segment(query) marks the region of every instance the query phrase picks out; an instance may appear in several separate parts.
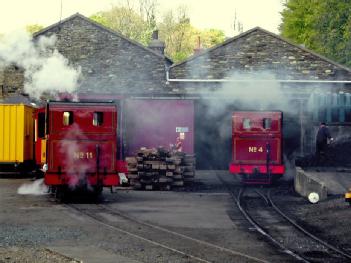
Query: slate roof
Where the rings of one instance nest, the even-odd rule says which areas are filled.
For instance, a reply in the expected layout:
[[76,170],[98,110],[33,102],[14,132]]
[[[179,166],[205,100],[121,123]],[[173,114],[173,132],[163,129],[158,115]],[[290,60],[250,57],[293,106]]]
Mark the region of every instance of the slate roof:
[[105,31],[132,43],[136,46],[145,50],[161,58],[165,58],[168,62],[173,63],[171,59],[155,51],[144,46],[140,43],[134,40],[130,39],[122,34],[107,27],[94,21],[91,19],[84,16],[79,13],[76,13],[64,19],[45,28],[33,34],[33,38],[36,38],[55,28],[59,28],[61,26],[65,23],[76,18],[79,18],[85,20],[99,29]]
[[[240,64],[250,63],[250,61],[257,64],[262,64],[272,60],[273,63],[281,63],[275,69],[279,70],[281,65],[286,66],[290,59],[296,55],[297,65],[302,71],[313,73],[317,70],[327,72],[325,78],[321,75],[315,74],[314,79],[340,79],[341,74],[344,80],[351,80],[351,69],[306,48],[295,44],[290,41],[259,27],[256,27],[235,37],[228,39],[222,43],[190,57],[184,61],[174,64],[170,68],[170,78],[183,78],[216,79],[225,78],[218,72],[228,69],[243,69]],[[246,59],[248,56],[247,48],[243,48],[243,44],[255,46],[261,51],[266,52],[269,59],[255,55],[259,53],[254,54],[250,59]],[[275,52],[280,48],[282,52],[283,50],[291,52],[283,63],[279,57]],[[199,67],[195,64],[206,64],[205,68],[208,74],[199,73],[202,69],[192,70],[197,71],[197,75],[190,72],[192,68]],[[265,37],[269,39],[273,47],[260,47],[260,43],[256,43]],[[320,63],[311,70],[307,62],[316,62]],[[253,39],[252,43],[243,43],[255,35],[257,35],[256,39]],[[242,53],[239,55],[233,55],[233,53]],[[290,64],[288,69],[294,69]],[[245,60],[244,63],[240,59]],[[278,61],[273,61],[278,59]],[[304,59],[305,63],[303,64]]]
[[48,36],[56,34],[57,40],[54,47],[73,65],[81,69],[80,80],[78,84],[78,91],[90,93],[112,93],[116,94],[139,93],[144,93],[149,94],[162,92],[165,88],[166,84],[166,68],[172,64],[171,60],[162,54],[126,37],[118,32],[112,30],[78,13],[77,13],[34,34],[34,38],[38,39],[42,35]]

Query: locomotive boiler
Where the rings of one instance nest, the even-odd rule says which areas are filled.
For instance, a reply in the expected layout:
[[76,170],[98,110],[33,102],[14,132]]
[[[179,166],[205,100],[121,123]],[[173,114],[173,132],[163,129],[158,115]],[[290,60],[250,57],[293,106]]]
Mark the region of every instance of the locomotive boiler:
[[283,175],[285,171],[282,155],[282,122],[283,116],[282,112],[276,111],[239,111],[232,114],[232,160],[230,164],[230,173],[240,175],[242,183],[247,184],[271,184],[277,178]]

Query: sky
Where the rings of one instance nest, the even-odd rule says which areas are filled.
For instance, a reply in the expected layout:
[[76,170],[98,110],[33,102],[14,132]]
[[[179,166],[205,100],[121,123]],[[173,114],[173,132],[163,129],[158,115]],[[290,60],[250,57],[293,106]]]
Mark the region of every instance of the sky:
[[[187,6],[189,13],[192,25],[201,29],[211,28],[222,29],[228,38],[236,34],[233,28],[233,22],[236,13],[237,20],[241,22],[245,31],[257,26],[261,27],[273,33],[278,33],[278,27],[281,21],[280,13],[283,9],[282,0],[211,0],[207,1],[203,0],[157,0],[159,13],[161,14],[170,9],[176,9],[179,5]],[[88,16],[99,11],[107,10],[114,5],[119,5],[126,2],[126,0],[0,0],[0,33],[7,33],[24,27],[31,24],[39,24],[44,26],[48,26],[59,21],[61,16],[61,1],[62,1],[62,19],[70,16],[78,12],[83,15]]]

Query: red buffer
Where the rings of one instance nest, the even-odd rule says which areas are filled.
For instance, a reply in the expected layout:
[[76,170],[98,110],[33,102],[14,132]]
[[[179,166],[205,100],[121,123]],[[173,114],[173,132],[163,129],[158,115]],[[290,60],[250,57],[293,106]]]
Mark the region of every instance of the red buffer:
[[232,120],[232,161],[230,165],[230,171],[231,173],[240,175],[244,184],[271,184],[274,179],[283,175],[285,171],[282,155],[282,112],[264,111],[240,111],[233,113]]

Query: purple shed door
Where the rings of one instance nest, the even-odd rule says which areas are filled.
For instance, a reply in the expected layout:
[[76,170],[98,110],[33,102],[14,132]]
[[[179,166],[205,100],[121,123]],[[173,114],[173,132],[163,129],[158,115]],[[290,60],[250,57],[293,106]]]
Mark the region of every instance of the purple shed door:
[[162,146],[169,149],[170,144],[176,144],[176,138],[180,136],[182,140],[182,151],[188,153],[194,153],[194,106],[193,101],[187,100],[180,100],[132,99],[128,99],[125,103],[126,130],[125,137],[127,144],[126,150],[127,156],[132,155],[141,147],[153,148],[155,147]]

